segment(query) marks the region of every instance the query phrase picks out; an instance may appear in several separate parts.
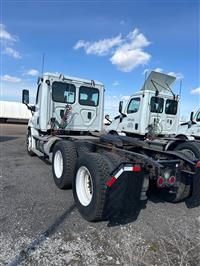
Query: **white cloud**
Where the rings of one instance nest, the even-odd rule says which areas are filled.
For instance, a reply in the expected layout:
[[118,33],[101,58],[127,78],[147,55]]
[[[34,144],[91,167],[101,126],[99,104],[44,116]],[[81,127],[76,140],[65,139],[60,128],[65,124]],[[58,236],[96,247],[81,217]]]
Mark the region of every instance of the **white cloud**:
[[110,59],[111,63],[117,66],[119,70],[123,71],[124,72],[129,72],[133,70],[135,68],[140,65],[145,65],[150,60],[151,56],[151,55],[144,51],[143,48],[149,45],[150,43],[142,33],[139,33],[138,29],[133,30],[135,31],[129,33],[126,39],[124,44],[117,48],[113,55]]
[[16,59],[21,59],[22,57],[19,52],[13,49],[14,48],[6,47],[4,51],[4,54],[8,54],[7,55]]
[[135,68],[140,65],[144,65],[150,60],[151,56],[147,53],[144,52],[140,49],[132,49],[128,50],[118,49],[115,53],[111,58],[110,60],[112,64],[116,65],[120,71],[121,70],[123,72],[130,72]]
[[130,98],[130,96],[123,96],[122,95],[121,100],[126,101],[128,101]]
[[184,77],[182,73],[168,72],[168,76],[169,75],[176,77],[177,80],[181,79],[185,78]]
[[15,83],[17,83],[21,82],[21,79],[20,78],[8,75],[3,75],[5,76],[1,76],[1,80],[4,81]]
[[198,95],[199,94],[200,96],[200,87],[198,87],[196,88],[191,90],[191,94],[196,95]]
[[141,73],[144,75],[146,75],[149,71],[149,69],[143,69],[145,70]]
[[90,43],[83,40],[79,40],[74,46],[73,48],[76,50],[80,48],[85,48],[86,49],[89,45]]
[[144,35],[136,28],[126,36],[122,38],[121,34],[113,38],[104,39],[92,43],[84,40],[80,40],[75,44],[74,48],[75,50],[83,48],[86,54],[94,54],[99,56],[103,56],[111,54],[110,60],[112,64],[117,66],[118,69],[124,72],[130,72],[135,68],[140,65],[144,65],[150,61],[151,55],[144,51],[144,48],[148,46],[150,43]]
[[82,48],[85,50],[86,54],[94,54],[100,56],[104,56],[108,54],[112,48],[120,44],[122,41],[121,35],[118,35],[117,37],[100,40],[92,43],[84,41],[85,40],[80,40],[75,44],[74,49],[78,50],[76,49]]
[[39,71],[35,69],[31,69],[29,70],[24,74],[31,76],[38,76],[39,75]]
[[16,41],[16,37],[15,37],[5,30],[5,25],[1,24],[0,25],[0,40],[8,41],[12,41],[10,42]]
[[120,85],[119,81],[115,80],[114,82],[113,80],[112,86],[119,86]]
[[157,72],[162,73],[163,71],[163,69],[158,67],[159,68],[155,68],[154,71]]

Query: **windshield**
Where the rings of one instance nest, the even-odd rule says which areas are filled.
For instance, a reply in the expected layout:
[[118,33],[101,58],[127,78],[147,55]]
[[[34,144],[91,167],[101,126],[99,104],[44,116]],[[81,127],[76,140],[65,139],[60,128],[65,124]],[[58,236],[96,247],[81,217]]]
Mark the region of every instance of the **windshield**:
[[199,112],[196,117],[196,121],[199,122],[200,120],[200,112]]
[[95,88],[91,87],[81,86],[79,89],[79,103],[82,105],[93,106],[97,106],[99,102],[99,90]]
[[163,111],[164,99],[162,98],[157,97],[153,97],[151,98],[150,107],[150,111],[156,113],[162,113]]
[[165,113],[168,114],[176,115],[177,113],[178,102],[176,100],[172,100],[168,99],[166,100]]
[[127,113],[135,113],[139,110],[140,102],[140,98],[133,98],[130,102],[128,106]]
[[58,102],[64,103],[68,103],[71,104],[75,102],[76,89],[74,85],[72,84],[61,82],[54,81],[52,85],[52,97],[53,101]]

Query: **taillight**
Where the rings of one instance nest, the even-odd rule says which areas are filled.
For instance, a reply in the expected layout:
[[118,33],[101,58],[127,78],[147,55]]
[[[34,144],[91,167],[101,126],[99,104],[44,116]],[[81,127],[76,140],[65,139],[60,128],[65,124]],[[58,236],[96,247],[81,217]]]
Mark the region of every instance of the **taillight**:
[[200,167],[200,161],[196,163],[196,167]]
[[175,176],[171,176],[168,180],[168,181],[172,186],[174,184],[176,180]]
[[160,175],[157,180],[157,185],[158,187],[162,187],[164,183],[164,180]]

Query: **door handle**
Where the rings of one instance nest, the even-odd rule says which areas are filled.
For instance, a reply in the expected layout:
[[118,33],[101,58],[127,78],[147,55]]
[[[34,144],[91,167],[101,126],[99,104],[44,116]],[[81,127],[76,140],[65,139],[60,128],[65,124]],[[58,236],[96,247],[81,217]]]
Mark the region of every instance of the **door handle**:
[[90,112],[88,112],[88,119],[91,119],[92,117],[92,113]]

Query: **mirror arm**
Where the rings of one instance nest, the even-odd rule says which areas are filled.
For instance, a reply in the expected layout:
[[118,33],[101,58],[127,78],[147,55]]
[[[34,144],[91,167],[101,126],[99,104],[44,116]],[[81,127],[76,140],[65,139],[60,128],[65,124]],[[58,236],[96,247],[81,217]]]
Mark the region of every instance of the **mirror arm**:
[[35,105],[31,106],[27,104],[26,103],[27,108],[32,112],[35,112],[35,106],[33,106]]

